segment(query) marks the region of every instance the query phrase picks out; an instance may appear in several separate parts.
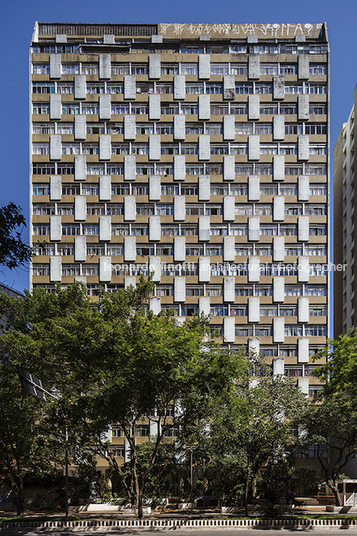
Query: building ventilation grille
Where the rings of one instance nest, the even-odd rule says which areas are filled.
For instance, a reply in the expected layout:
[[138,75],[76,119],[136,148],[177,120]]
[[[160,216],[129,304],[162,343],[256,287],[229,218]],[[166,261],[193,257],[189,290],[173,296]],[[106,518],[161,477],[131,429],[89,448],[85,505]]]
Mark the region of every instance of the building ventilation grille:
[[39,35],[48,35],[65,34],[69,36],[101,36],[105,35],[126,36],[149,36],[157,34],[157,25],[139,25],[133,24],[129,25],[103,24],[55,24],[39,23]]

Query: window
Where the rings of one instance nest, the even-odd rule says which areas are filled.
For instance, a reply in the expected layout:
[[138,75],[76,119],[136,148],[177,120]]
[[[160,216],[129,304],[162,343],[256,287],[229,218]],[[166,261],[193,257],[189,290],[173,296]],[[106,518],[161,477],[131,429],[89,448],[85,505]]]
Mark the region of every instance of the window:
[[[124,130],[123,125],[122,123],[117,123],[113,124],[107,123],[107,134],[112,134],[116,135],[119,134],[123,134]],[[103,132],[99,132],[102,133],[104,133],[104,129]]]
[[251,326],[242,326],[236,325],[235,328],[235,336],[238,337],[249,337],[253,336],[253,327]]
[[193,236],[198,234],[198,229],[197,225],[191,224],[182,224],[181,227],[181,232],[180,234],[184,236]]
[[273,92],[273,85],[270,83],[260,83],[256,82],[255,85],[255,94],[272,94]]
[[[105,253],[105,246],[100,244],[95,244],[89,243],[91,244],[87,244],[86,249],[87,255],[92,256],[97,256],[104,255]],[[109,255],[113,255],[115,253],[109,252],[110,248],[109,246],[108,246],[107,250],[107,254]]]
[[57,209],[57,214],[60,215],[74,215],[75,212],[73,204],[58,204]]
[[181,63],[180,66],[180,74],[185,75],[198,75],[198,64],[196,63]]
[[285,255],[289,256],[293,256],[302,255],[303,253],[303,249],[302,245],[296,245],[286,244],[285,249]]
[[211,102],[210,109],[210,113],[213,115],[225,115],[229,113],[229,109],[228,104],[212,104]]
[[136,206],[136,214],[139,215],[153,215],[155,214],[155,210],[154,205],[143,205],[139,204],[137,205]]
[[81,185],[82,191],[81,190],[82,195],[99,195],[99,185],[97,184],[92,184],[86,183]]
[[161,74],[166,75],[172,75],[179,74],[179,68],[178,64],[169,64],[161,63]]
[[186,213],[186,215],[203,215],[204,213],[204,209],[203,205],[193,205],[186,204],[186,209],[185,207]]
[[260,114],[265,115],[276,115],[278,112],[278,108],[277,104],[270,104],[266,103],[268,104],[261,104],[260,107]]
[[327,64],[314,64],[310,63],[309,68],[309,74],[312,75],[326,75],[327,73]]
[[105,128],[104,124],[94,123],[87,123],[87,130],[86,128],[87,134],[104,134],[105,132]]
[[48,175],[55,174],[55,164],[53,163],[33,163],[33,174],[42,175],[40,174]]
[[223,92],[223,83],[219,82],[207,82],[206,85],[206,94],[222,94]]
[[240,236],[244,236],[248,234],[248,225],[246,224],[232,224],[230,225],[229,234],[231,235]]
[[324,104],[311,104],[309,107],[309,114],[312,115],[326,115],[327,113],[327,106]]
[[281,184],[280,187],[280,194],[283,195],[287,196],[290,195],[297,195],[298,191],[297,186],[296,184]]
[[198,246],[190,246],[186,247],[186,256],[199,256],[204,255],[204,250],[203,246],[196,245]]
[[149,69],[147,64],[138,64],[132,63],[131,66],[131,74],[134,75],[142,75],[149,74]]
[[154,255],[154,248],[153,246],[147,247],[149,246],[138,246],[136,249],[136,255],[144,257],[150,255]]
[[204,92],[204,87],[203,82],[186,82],[186,94],[203,94]]
[[136,224],[132,224],[131,229],[131,235],[136,236],[144,236],[148,235],[148,225]]
[[215,63],[211,62],[210,67],[210,74],[213,75],[225,75],[229,74],[229,67],[228,63]]
[[306,164],[305,167],[305,174],[308,175],[326,175],[327,173],[327,168],[325,164]]
[[327,294],[327,290],[326,286],[322,285],[305,285],[305,296],[326,296]]
[[64,94],[72,94],[74,89],[73,83],[67,82],[58,82],[57,85],[57,93]]
[[79,64],[62,63],[62,74],[79,74]]
[[80,234],[80,224],[68,223],[70,224],[62,224],[62,235],[71,236]]
[[129,235],[129,226],[126,224],[112,224],[111,227],[111,235],[114,236],[124,236]]
[[[166,155],[170,155],[179,154],[179,145],[177,144],[163,144],[165,143],[161,144],[161,154]],[[195,146],[193,146],[192,152],[182,152],[182,154],[195,154],[194,149]],[[196,151],[197,153],[197,148]]]
[[35,134],[54,134],[54,124],[52,123],[33,123],[33,128],[32,133]]
[[271,316],[273,317],[278,316],[278,310],[277,306],[273,305],[264,305],[260,307],[260,316]]
[[[179,228],[178,224],[167,225],[163,224],[161,226],[161,235],[164,236],[175,236],[179,235]],[[196,233],[191,233],[194,234]]]
[[80,154],[80,144],[78,143],[64,143],[63,141],[62,146],[62,154],[67,155],[76,155]]
[[54,93],[55,87],[54,83],[52,82],[33,82],[32,87],[32,92],[36,94],[49,94]]
[[[188,123],[190,124],[186,124],[185,131],[186,135],[196,135],[203,134],[204,130],[203,127],[204,126],[200,124]],[[206,125],[206,129],[207,133],[209,133],[207,130],[207,129],[209,125]],[[223,129],[221,125],[220,127],[223,132]]]
[[39,64],[33,64],[32,69],[33,74],[50,74],[50,65],[48,64],[43,64],[37,63]]
[[273,127],[272,123],[265,123],[267,124],[261,123],[257,123],[255,126],[255,134],[264,135],[269,135],[273,133]]
[[253,84],[251,83],[236,83],[235,86],[235,93],[238,94],[252,94],[253,92]]
[[117,184],[118,185],[114,184],[116,185],[112,185],[111,190],[111,194],[114,195],[129,195],[130,191],[130,189],[129,185]]
[[226,224],[215,224],[211,223],[210,230],[210,235],[213,236],[219,236],[224,235],[224,236],[228,235],[228,225]]
[[[198,103],[182,103],[181,106],[181,113],[185,115],[197,115],[199,112],[199,107]],[[179,112],[174,112],[177,113]]]
[[[148,155],[149,153],[149,144],[147,143],[132,143],[131,146],[131,152],[132,154],[143,155]],[[129,146],[128,144],[122,145],[124,144],[117,144],[114,146],[115,150],[120,152],[113,153],[116,154],[129,154]],[[112,153],[113,151],[113,144],[112,146]]]
[[210,189],[210,194],[213,195],[228,195],[229,189],[228,190],[228,185],[220,184],[211,184]]
[[284,236],[293,236],[297,235],[297,225],[295,224],[281,224],[280,227],[280,234]]
[[[80,112],[80,108],[79,104],[75,103],[67,102],[62,102],[62,114],[67,114],[72,115],[79,114]],[[84,111],[83,107],[82,106],[82,111],[84,114],[89,112]],[[99,113],[99,108],[98,106],[98,111],[92,113]]]
[[[235,124],[235,134],[242,135],[246,135],[253,134],[253,123],[240,123],[240,122]],[[257,124],[256,127],[257,129]]]
[[50,225],[47,223],[43,224],[34,224],[33,227],[33,235],[50,235]]
[[288,104],[282,104],[284,103],[280,104],[280,114],[285,115],[292,115],[297,114],[297,105],[295,104],[290,103]]
[[164,215],[162,216],[169,215],[173,215],[174,213],[174,205],[168,204],[157,204],[156,207],[156,215]]
[[230,73],[228,74],[235,75],[243,75],[248,74],[248,70],[247,65],[246,63],[231,63],[230,66]]
[[280,74],[289,75],[296,75],[298,70],[297,65],[298,64],[286,64],[282,63],[284,64],[280,64]]
[[305,336],[327,337],[327,326],[323,325],[313,325],[307,324],[309,325],[305,325]]
[[151,426],[142,424],[137,426],[137,431],[136,435],[140,437],[148,437],[150,433],[150,427]]
[[327,233],[327,228],[326,224],[310,224],[309,229],[309,235],[312,236],[325,236]]
[[[260,195],[277,195],[278,191],[278,186],[273,184],[261,184],[260,187]],[[257,207],[258,209],[258,204]]]
[[243,143],[239,144],[231,143],[230,146],[230,154],[243,155],[247,155],[248,153],[248,147],[247,143]]
[[318,135],[326,135],[327,133],[327,125],[324,123],[320,124],[316,123],[312,123],[308,124],[305,124],[305,134]]
[[[34,255],[39,256],[43,255],[50,256],[55,255],[55,244],[39,243],[33,246]],[[59,253],[59,249],[58,251],[59,255],[63,253]]]
[[303,86],[299,84],[288,84],[290,85],[285,85],[285,94],[303,94]]
[[181,186],[181,194],[184,195],[197,195],[198,193],[198,189],[197,185],[183,183]]
[[230,114],[243,115],[248,113],[248,108],[246,104],[242,103],[236,103],[232,102],[230,106]]
[[86,93],[89,94],[102,94],[105,92],[105,88],[103,83],[90,83],[88,82],[86,86]]
[[276,63],[260,63],[260,74],[263,75],[277,75],[279,72],[279,65]]
[[114,75],[129,74],[129,64],[127,63],[112,63],[111,66],[111,74]]
[[84,224],[82,225],[83,235],[99,235],[99,224]]
[[118,115],[122,115],[129,114],[130,112],[130,108],[129,104],[112,103],[111,108],[111,114]]
[[261,224],[260,227],[260,235],[263,236],[276,236],[278,233],[278,228],[277,224]]
[[32,270],[34,276],[49,276],[50,274],[50,268],[49,264],[33,264]]
[[178,437],[179,433],[179,427],[177,426],[169,426],[164,430],[164,434],[162,434],[166,437]]
[[253,205],[251,204],[236,204],[235,207],[235,215],[237,216],[246,215],[252,215],[253,213]]
[[302,285],[285,285],[284,288],[284,295],[287,296],[302,296],[303,294],[303,292]]
[[82,267],[82,275],[87,276],[98,276],[99,274],[99,268],[98,264],[94,265],[87,264],[83,264]]
[[235,287],[235,296],[253,296],[253,286],[249,286],[237,285]]
[[290,336],[295,337],[304,335],[303,334],[303,326],[298,325],[286,324],[285,323],[284,330],[284,336]]
[[100,205],[94,204],[87,204],[87,212],[86,210],[87,215],[104,215],[105,213],[105,209],[104,204]]
[[327,310],[326,306],[314,306],[309,308],[309,316],[326,316],[327,314]]
[[[303,134],[303,125],[301,124],[285,123],[285,133],[286,135],[290,135]],[[305,129],[306,127],[308,125],[305,125]]]
[[48,103],[33,103],[33,107],[32,112],[34,114],[49,114],[50,112],[50,104]]
[[179,195],[179,185],[171,184],[162,184],[161,187],[161,195],[168,195],[170,196],[175,195]]
[[32,154],[41,155],[41,154],[46,155],[44,154],[49,154],[49,143],[33,143],[32,146]]
[[289,306],[280,306],[279,311],[280,316],[297,316],[297,307],[293,305]]

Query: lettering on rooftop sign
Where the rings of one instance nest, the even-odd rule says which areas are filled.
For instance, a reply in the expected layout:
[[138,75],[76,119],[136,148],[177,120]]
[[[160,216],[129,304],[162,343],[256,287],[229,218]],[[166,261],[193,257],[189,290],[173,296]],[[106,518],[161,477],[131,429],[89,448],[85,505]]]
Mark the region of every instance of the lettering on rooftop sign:
[[292,38],[298,35],[304,35],[307,37],[317,38],[319,36],[322,24],[300,23],[293,24],[287,23],[250,23],[240,24],[218,23],[211,24],[205,23],[199,23],[195,24],[189,23],[158,23],[158,33],[167,36],[175,36],[188,37],[193,36],[208,35],[212,37],[238,37],[242,38],[252,34],[262,38],[284,38],[282,37]]

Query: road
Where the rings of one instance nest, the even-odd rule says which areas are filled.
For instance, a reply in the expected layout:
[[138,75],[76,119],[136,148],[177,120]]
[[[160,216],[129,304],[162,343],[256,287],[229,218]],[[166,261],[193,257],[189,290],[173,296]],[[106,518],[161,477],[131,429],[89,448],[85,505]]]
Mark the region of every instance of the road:
[[185,527],[159,528],[144,528],[140,529],[136,528],[101,527],[91,528],[76,527],[72,528],[35,528],[29,527],[13,529],[4,528],[0,528],[0,536],[40,536],[46,534],[53,536],[65,536],[72,532],[76,536],[84,536],[95,535],[102,536],[106,534],[115,535],[139,536],[152,535],[168,536],[176,531],[176,536],[251,536],[255,532],[267,533],[271,536],[288,536],[294,533],[312,533],[318,535],[341,536],[341,531],[348,531],[357,534],[357,527],[343,526],[339,528],[326,526],[316,527],[307,527],[255,528],[204,528],[200,529]]

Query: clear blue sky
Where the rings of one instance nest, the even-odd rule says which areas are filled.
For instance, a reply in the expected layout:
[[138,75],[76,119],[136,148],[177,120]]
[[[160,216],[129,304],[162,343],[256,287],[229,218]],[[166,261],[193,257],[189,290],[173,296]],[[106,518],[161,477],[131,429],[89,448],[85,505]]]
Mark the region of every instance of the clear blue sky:
[[[357,80],[357,0],[274,0],[237,1],[217,0],[182,0],[175,2],[168,0],[144,0],[126,1],[104,0],[13,0],[2,4],[0,24],[1,55],[2,59],[1,98],[2,105],[0,126],[2,171],[0,194],[0,206],[12,201],[21,206],[27,219],[29,202],[28,67],[28,53],[33,27],[36,20],[44,22],[89,22],[134,23],[178,22],[263,23],[308,23],[327,22],[331,53],[331,147],[332,150],[342,123],[347,120],[353,101],[353,93]],[[28,288],[29,275],[27,269],[0,272],[0,281],[18,290]],[[23,234],[27,240],[27,229]]]

